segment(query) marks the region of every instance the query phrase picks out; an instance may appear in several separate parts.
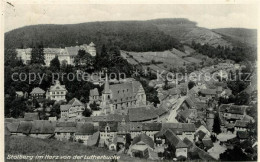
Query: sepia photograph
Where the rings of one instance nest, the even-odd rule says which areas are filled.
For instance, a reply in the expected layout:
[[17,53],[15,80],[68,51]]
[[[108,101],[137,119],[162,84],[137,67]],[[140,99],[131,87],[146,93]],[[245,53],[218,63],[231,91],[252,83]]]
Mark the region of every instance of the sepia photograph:
[[39,0],[17,1],[13,0],[7,1],[2,0],[2,7],[3,59],[2,81],[4,85],[2,89],[3,147],[4,151],[3,160],[7,162],[26,162],[30,161],[47,162],[64,161],[68,162],[105,161],[111,162],[136,161],[258,161],[257,127],[258,123],[257,60],[258,5],[255,0],[248,4],[231,1],[217,1],[206,4],[196,0],[194,4],[187,2],[161,1],[97,1],[71,0],[61,1],[49,0],[45,2]]

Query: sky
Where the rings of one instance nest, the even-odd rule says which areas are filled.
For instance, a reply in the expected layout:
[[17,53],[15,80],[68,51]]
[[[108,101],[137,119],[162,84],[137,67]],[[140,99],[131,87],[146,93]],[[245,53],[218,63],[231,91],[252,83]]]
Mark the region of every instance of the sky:
[[32,4],[26,4],[11,2],[11,4],[5,2],[4,15],[5,13],[4,28],[5,32],[21,27],[30,25],[41,24],[71,24],[88,22],[99,21],[133,20],[147,20],[159,18],[187,18],[198,23],[198,26],[212,29],[215,28],[236,27],[247,28],[257,28],[257,5],[241,4],[227,4],[229,5],[209,4],[200,5],[196,4],[104,4],[68,3],[62,4],[56,3],[52,4],[48,3],[42,4],[30,3]]

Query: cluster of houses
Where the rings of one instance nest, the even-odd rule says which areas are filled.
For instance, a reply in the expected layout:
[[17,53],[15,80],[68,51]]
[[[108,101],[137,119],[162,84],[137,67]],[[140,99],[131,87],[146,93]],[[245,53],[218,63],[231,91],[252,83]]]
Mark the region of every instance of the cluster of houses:
[[192,154],[196,154],[205,160],[210,160],[214,159],[203,149],[199,148],[195,145],[193,145],[193,141],[202,140],[201,132],[205,134],[203,140],[209,139],[210,132],[198,123],[156,123],[136,122],[132,122],[124,115],[112,114],[102,117],[98,116],[88,117],[83,117],[80,121],[76,122],[65,121],[39,120],[39,117],[37,113],[26,113],[24,119],[17,119],[5,118],[5,134],[10,135],[29,136],[39,138],[54,138],[58,140],[66,140],[77,141],[89,146],[105,147],[111,150],[117,151],[121,150],[132,156],[136,156],[144,158],[160,159],[160,154],[162,155],[164,151],[168,149],[173,150],[174,157],[179,158],[186,158]]
[[[142,84],[132,78],[128,78],[126,81],[110,84],[107,74],[101,94],[97,88],[90,90],[89,103],[84,104],[75,97],[67,103],[60,105],[60,118],[53,117],[49,117],[49,120],[39,120],[39,113],[25,113],[24,118],[20,119],[5,118],[5,135],[25,135],[38,138],[55,138],[58,140],[66,140],[77,141],[89,146],[105,147],[111,150],[137,157],[155,160],[158,160],[169,156],[177,160],[189,159],[194,160],[218,160],[207,151],[214,147],[212,139],[214,121],[217,116],[220,121],[221,132],[224,133],[236,134],[240,138],[246,138],[249,122],[255,122],[253,118],[245,113],[249,106],[243,105],[225,104],[219,105],[218,100],[219,97],[227,98],[233,93],[227,86],[225,82],[213,80],[193,80],[196,84],[189,90],[187,82],[179,83],[168,89],[164,89],[160,82],[152,82],[153,86],[157,88],[159,103],[156,108],[152,103],[147,102],[145,92]],[[32,98],[41,99],[48,99],[58,101],[66,101],[67,89],[57,81],[46,92],[38,87],[34,88],[30,94]],[[205,68],[198,73],[210,72],[211,74],[218,73],[225,77],[220,70],[230,70],[240,68],[232,64],[220,63],[217,67]],[[92,116],[85,118],[82,114],[86,109],[90,109],[90,105],[95,103],[100,109],[93,111]],[[22,92],[17,92],[17,96],[23,96]]]
[[46,92],[42,89],[40,87],[36,87],[31,90],[30,95],[26,92],[25,93],[21,91],[16,91],[16,97],[22,97],[26,98],[30,97],[32,99],[39,99],[37,100],[47,99],[57,101],[66,101],[66,95],[68,91],[67,90],[64,85],[61,84],[60,81],[56,80],[53,86],[50,87]]

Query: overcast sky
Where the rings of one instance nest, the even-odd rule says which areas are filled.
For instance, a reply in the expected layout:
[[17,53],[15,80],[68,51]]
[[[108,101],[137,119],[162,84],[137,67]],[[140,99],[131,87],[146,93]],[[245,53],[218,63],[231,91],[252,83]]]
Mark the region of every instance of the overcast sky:
[[98,21],[125,20],[146,20],[160,18],[188,18],[189,20],[196,21],[200,27],[213,28],[238,27],[249,28],[257,28],[257,5],[212,5],[214,4],[206,5],[178,5],[174,4],[156,5],[134,4],[130,5],[124,4],[119,5],[105,4],[40,4],[17,4],[12,1],[12,5],[6,3],[5,8],[5,32],[17,28],[29,25],[40,24],[70,24],[87,22]]

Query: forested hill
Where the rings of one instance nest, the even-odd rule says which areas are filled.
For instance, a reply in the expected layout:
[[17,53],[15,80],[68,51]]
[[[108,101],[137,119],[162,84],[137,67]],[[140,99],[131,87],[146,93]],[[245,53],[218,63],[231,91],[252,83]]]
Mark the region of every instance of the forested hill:
[[243,46],[248,45],[246,46],[256,47],[257,45],[257,30],[255,29],[236,28],[221,28],[219,29],[213,29],[212,31],[216,32],[214,33],[219,33],[221,35],[227,40],[238,46]]
[[5,48],[25,48],[33,46],[36,43],[42,41],[45,47],[59,47],[72,46],[93,42],[97,45],[97,49],[100,50],[101,46],[104,44],[108,46],[118,46],[121,50],[138,52],[149,51],[162,51],[170,49],[174,47],[180,50],[184,50],[182,44],[190,44],[194,41],[201,44],[207,44],[214,47],[223,46],[236,47],[247,46],[252,44],[256,44],[256,30],[238,29],[227,28],[225,29],[215,29],[213,30],[196,26],[197,23],[184,18],[170,18],[166,19],[158,19],[142,21],[114,21],[92,22],[77,24],[53,25],[54,24],[44,25],[35,25],[19,28],[5,33]]
[[16,29],[9,32],[5,33],[5,48],[25,48],[30,47],[37,42],[40,43],[41,40],[45,47],[60,47],[80,45],[82,44],[89,43],[92,41],[96,44],[98,49],[104,44],[108,46],[114,45],[115,46],[119,46],[122,50],[131,51],[161,51],[173,48],[182,49],[182,45],[180,44],[178,40],[168,35],[161,31],[154,25],[145,21],[115,21],[111,22],[92,22],[79,24],[67,25],[38,25],[28,26]]

